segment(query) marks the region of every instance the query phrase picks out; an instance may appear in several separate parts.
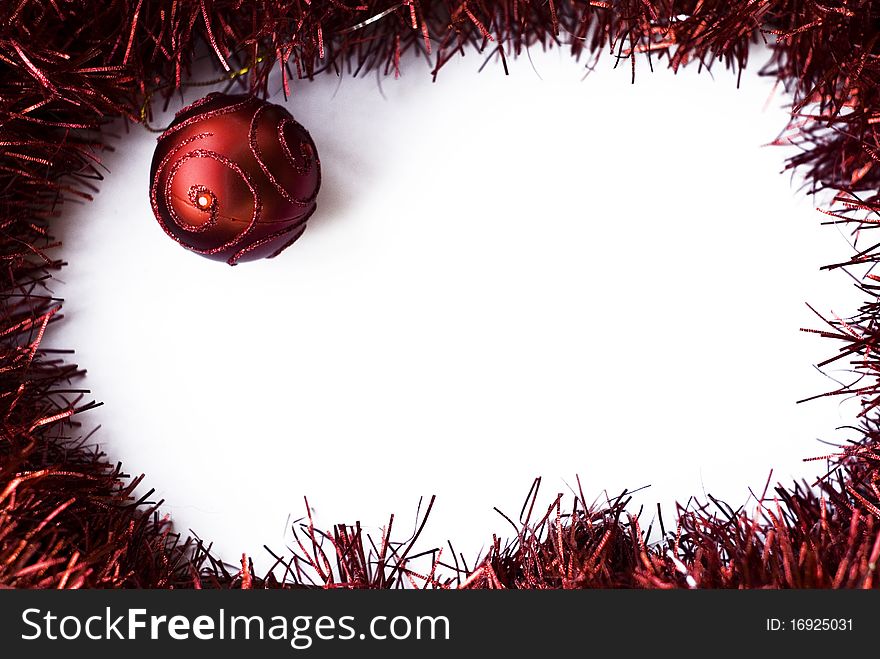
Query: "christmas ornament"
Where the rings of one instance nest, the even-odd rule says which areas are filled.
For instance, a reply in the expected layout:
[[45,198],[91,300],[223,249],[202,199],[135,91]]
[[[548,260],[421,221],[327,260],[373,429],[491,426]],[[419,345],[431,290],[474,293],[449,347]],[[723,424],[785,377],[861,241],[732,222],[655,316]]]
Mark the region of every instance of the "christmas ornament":
[[184,247],[201,255],[235,265],[239,262],[276,256],[300,236],[316,206],[315,200],[320,186],[320,167],[315,146],[307,131],[282,107],[249,95],[231,95],[212,93],[178,112],[174,122],[158,139],[151,170],[150,200],[157,220],[167,234]]

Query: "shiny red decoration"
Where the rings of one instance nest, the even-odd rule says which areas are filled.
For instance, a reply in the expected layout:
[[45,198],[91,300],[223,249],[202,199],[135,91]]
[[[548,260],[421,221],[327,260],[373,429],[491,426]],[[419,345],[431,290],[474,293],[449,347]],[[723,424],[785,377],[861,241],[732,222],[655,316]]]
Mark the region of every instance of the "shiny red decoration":
[[306,130],[282,107],[253,96],[212,93],[178,112],[174,122],[159,138],[152,162],[150,196],[156,218],[167,234],[185,248],[204,256],[234,265],[238,262],[276,256],[300,236],[316,207],[316,198],[320,185],[320,165],[314,143]]

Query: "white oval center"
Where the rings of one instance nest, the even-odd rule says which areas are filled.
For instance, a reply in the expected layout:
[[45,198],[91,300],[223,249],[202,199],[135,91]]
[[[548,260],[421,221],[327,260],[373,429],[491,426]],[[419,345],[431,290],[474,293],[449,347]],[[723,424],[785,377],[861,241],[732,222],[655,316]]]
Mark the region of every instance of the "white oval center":
[[135,127],[126,138],[125,150],[107,159],[111,172],[94,204],[66,208],[61,233],[69,266],[61,275],[67,318],[51,338],[52,345],[76,347],[94,396],[107,404],[83,420],[104,425],[98,436],[108,453],[165,497],[180,531],[193,529],[231,563],[245,551],[267,566],[263,543],[282,552],[307,495],[319,527],[358,520],[375,533],[393,511],[399,533],[411,533],[418,496],[439,496],[422,548],[449,540],[471,560],[496,534],[513,533],[493,505],[515,517],[533,477],[542,475],[548,500],[580,478],[586,497],[649,485],[632,505],[672,502],[711,493],[738,505],[776,469],[776,478],[813,477],[820,468],[801,459],[829,451],[814,439],[842,439],[834,427],[851,419],[832,399],[796,406],[794,401],[835,386],[811,366],[837,348],[798,329],[819,324],[803,303],[845,314],[859,298],[844,277],[819,273],[819,266],[848,256],[847,244],[780,172],[785,153],[762,145],[774,139],[787,120],[769,82],[746,74],[738,91],[732,74],[640,70],[635,85],[606,58],[583,83],[583,66],[555,51],[532,55],[539,78],[526,57],[514,62],[509,78],[496,66],[477,74],[478,59],[470,56],[447,65],[434,85],[422,64],[413,63],[400,81],[325,77],[298,86],[288,107],[315,138],[325,178],[317,211],[302,239],[277,259],[231,268],[188,253],[164,235],[151,214],[146,188],[155,136]]

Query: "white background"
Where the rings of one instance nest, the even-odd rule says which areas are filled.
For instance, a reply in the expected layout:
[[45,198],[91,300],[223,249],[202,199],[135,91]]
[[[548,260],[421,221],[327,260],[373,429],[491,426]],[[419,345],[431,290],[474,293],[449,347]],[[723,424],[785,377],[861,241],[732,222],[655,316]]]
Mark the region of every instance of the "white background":
[[263,544],[283,553],[307,495],[319,527],[358,520],[375,533],[396,512],[395,528],[408,535],[420,496],[440,496],[421,548],[452,541],[469,559],[509,528],[492,506],[516,517],[533,477],[544,476],[543,502],[570,488],[578,474],[588,497],[651,485],[636,495],[632,510],[661,502],[672,519],[674,501],[711,493],[739,506],[768,479],[813,478],[823,466],[801,459],[830,452],[817,439],[843,441],[855,411],[834,399],[795,406],[795,400],[836,386],[811,366],[837,347],[797,329],[820,326],[805,301],[826,313],[850,313],[861,300],[845,275],[820,273],[819,265],[846,258],[851,251],[838,229],[818,226],[823,217],[782,168],[786,149],[766,146],[786,124],[785,97],[751,71],[738,89],[731,73],[651,72],[642,61],[633,87],[628,64],[616,70],[607,56],[585,80],[583,66],[557,50],[515,61],[507,78],[498,64],[476,73],[483,58],[472,53],[445,66],[435,84],[424,62],[409,62],[401,79],[325,77],[297,85],[288,107],[315,138],[325,175],[317,212],[303,237],[278,259],[231,267],[190,254],[163,235],[148,204],[148,173],[156,136],[135,126],[105,159],[109,174],[94,204],[67,207],[59,231],[70,266],[61,274],[66,319],[48,340],[52,346],[76,348],[94,396],[106,404],[82,420],[104,426],[96,436],[110,456],[156,489],[181,532],[193,529],[231,563],[246,551],[263,568],[270,562]]

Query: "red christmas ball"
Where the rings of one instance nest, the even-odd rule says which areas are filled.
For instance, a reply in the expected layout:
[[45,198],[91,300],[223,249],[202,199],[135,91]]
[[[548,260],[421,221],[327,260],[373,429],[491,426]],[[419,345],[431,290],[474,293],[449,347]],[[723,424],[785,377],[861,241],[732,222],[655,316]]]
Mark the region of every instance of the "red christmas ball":
[[315,146],[307,131],[282,107],[248,95],[231,95],[212,93],[178,112],[173,123],[159,138],[152,162],[150,196],[155,217],[167,234],[185,248],[204,256],[234,265],[238,262],[276,256],[300,236],[316,206],[316,198],[320,185],[320,164]]

